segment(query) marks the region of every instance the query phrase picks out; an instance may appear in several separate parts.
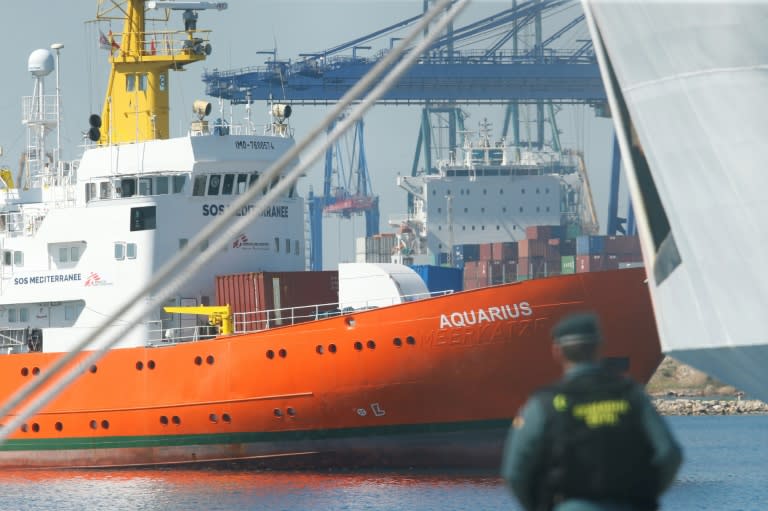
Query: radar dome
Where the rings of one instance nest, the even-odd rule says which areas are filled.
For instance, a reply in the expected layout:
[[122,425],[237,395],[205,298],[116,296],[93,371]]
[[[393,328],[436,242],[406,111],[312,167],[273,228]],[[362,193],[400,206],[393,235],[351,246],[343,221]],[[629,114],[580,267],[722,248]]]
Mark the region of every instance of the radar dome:
[[28,61],[28,71],[35,76],[45,76],[52,72],[54,68],[54,57],[48,49],[37,49],[30,54]]

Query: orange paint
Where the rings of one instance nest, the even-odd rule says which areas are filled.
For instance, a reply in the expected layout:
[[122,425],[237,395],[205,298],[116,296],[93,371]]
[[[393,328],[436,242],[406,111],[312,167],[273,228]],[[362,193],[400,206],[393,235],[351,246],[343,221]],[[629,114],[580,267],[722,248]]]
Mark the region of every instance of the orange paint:
[[[530,392],[560,376],[550,353],[550,329],[565,313],[591,309],[599,314],[606,339],[603,356],[628,359],[630,375],[646,383],[662,358],[643,268],[569,275],[485,288],[258,332],[162,347],[114,349],[98,362],[95,372],[86,372],[42,411],[33,417],[0,448],[0,467],[62,467],[143,465],[257,458],[262,464],[339,465],[489,465],[496,462],[505,429]],[[44,370],[59,354],[29,353],[0,356],[0,399],[7,399],[32,377],[34,368]]]

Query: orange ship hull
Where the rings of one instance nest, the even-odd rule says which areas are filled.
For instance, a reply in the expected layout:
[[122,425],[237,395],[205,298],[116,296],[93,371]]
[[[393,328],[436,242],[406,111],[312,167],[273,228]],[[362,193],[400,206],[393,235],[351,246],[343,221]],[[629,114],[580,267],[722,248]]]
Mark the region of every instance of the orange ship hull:
[[[626,366],[633,378],[646,383],[662,358],[643,268],[570,275],[485,288],[258,332],[167,346],[112,350],[0,446],[0,467],[80,467],[144,465],[243,460],[255,460],[262,465],[347,466],[497,466],[510,420],[531,391],[558,378],[560,370],[550,356],[550,329],[563,315],[578,310],[595,310],[600,316],[606,339],[602,355]],[[31,353],[0,356],[0,399],[5,400],[60,355]]]

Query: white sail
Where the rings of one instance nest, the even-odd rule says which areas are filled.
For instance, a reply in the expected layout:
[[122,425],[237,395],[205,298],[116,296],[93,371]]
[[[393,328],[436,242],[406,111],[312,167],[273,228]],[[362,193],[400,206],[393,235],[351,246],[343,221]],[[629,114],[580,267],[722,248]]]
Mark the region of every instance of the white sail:
[[768,217],[768,173],[764,167],[768,157],[768,29],[768,2],[610,2],[584,1],[621,145],[642,242],[663,351],[763,400],[768,399],[768,278],[767,266],[768,244],[765,222]]

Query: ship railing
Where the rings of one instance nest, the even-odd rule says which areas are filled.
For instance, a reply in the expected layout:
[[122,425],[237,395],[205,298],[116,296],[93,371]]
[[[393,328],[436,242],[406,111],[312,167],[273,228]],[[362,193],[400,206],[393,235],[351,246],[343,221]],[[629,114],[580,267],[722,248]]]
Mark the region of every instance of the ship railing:
[[149,346],[156,346],[171,345],[180,343],[191,342],[215,338],[219,333],[219,327],[215,325],[198,325],[183,327],[179,327],[163,328],[161,322],[154,322],[149,322],[149,330],[148,328],[149,339],[146,344]]
[[22,210],[16,211],[8,211],[0,213],[0,233],[10,236],[35,235],[47,213],[47,208],[26,207]]
[[233,313],[233,332],[238,333],[245,333],[265,330],[276,327],[286,326],[369,310],[377,308],[451,294],[452,290],[403,295],[396,297],[385,297],[356,301],[354,307],[346,306],[342,308],[339,303],[330,303],[237,313]]
[[28,328],[0,328],[0,354],[20,353],[29,351],[26,341],[28,336]]

